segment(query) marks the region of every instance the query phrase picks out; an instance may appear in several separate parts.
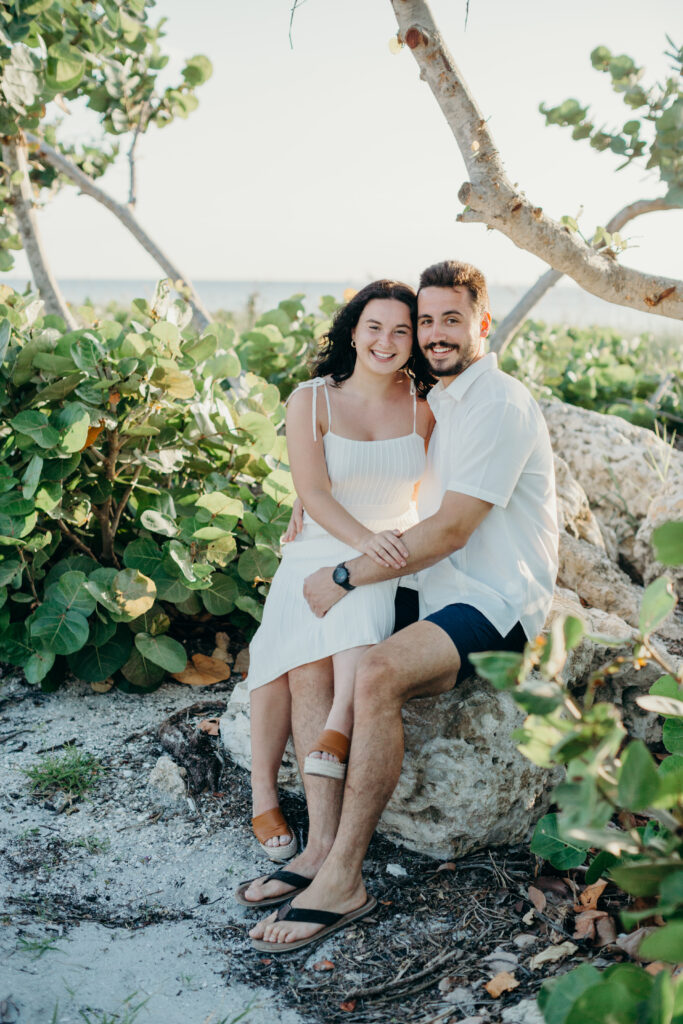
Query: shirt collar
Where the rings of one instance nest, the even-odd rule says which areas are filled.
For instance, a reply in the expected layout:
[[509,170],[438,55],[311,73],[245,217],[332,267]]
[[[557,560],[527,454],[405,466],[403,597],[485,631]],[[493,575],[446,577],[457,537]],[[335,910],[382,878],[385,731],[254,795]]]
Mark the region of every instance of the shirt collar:
[[460,401],[475,380],[484,373],[497,368],[497,353],[490,352],[469,366],[453,380],[448,387],[444,387],[443,381],[439,381],[430,391],[427,399],[433,411],[443,398],[447,396],[456,401]]

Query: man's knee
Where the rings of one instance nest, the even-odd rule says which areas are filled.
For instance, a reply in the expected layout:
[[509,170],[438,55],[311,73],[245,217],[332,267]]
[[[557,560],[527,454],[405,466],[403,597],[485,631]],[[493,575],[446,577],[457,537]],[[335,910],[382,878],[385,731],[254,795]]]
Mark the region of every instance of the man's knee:
[[383,649],[381,644],[365,653],[358,665],[356,672],[354,692],[356,703],[365,705],[384,704],[393,699],[401,702],[401,689],[398,683],[397,667],[390,653]]

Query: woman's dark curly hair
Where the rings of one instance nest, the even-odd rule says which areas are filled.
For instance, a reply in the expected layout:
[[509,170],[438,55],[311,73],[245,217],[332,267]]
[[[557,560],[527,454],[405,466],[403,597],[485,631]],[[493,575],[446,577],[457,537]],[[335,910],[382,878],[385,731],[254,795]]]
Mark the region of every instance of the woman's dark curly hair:
[[336,311],[330,328],[323,340],[322,347],[311,368],[313,377],[331,376],[335,384],[340,384],[351,376],[355,366],[356,352],[352,344],[352,333],[358,323],[365,306],[373,299],[394,299],[407,305],[410,311],[413,339],[411,355],[404,369],[413,378],[418,395],[424,397],[435,382],[428,365],[418,346],[416,326],[417,300],[414,290],[409,286],[396,281],[383,279],[370,283],[355,294],[351,300]]

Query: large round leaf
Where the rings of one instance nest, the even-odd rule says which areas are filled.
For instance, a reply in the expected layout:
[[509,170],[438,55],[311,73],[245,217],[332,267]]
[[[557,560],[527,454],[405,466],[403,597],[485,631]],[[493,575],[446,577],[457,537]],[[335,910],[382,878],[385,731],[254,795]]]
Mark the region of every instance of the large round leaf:
[[74,88],[80,81],[85,71],[86,63],[84,58],[76,48],[64,43],[56,43],[48,48],[47,77],[48,86],[58,92],[67,92]]
[[96,682],[106,679],[123,666],[130,656],[132,648],[132,637],[129,630],[125,626],[117,628],[116,634],[100,646],[87,645],[69,657],[69,666],[76,677],[87,682]]
[[24,675],[29,683],[34,684],[41,682],[45,677],[53,666],[55,661],[55,653],[47,651],[35,651],[29,658],[23,666]]
[[151,578],[160,570],[165,555],[155,541],[150,538],[139,538],[126,546],[123,556],[123,561],[126,568],[137,569]]
[[25,411],[20,413],[11,420],[10,424],[16,432],[27,435],[41,448],[54,448],[59,442],[59,432],[49,424],[47,417],[40,411]]
[[186,667],[187,657],[184,649],[180,643],[167,636],[155,636],[145,633],[138,633],[135,637],[135,646],[143,658],[164,669],[169,672],[180,672]]
[[38,608],[33,617],[30,627],[31,638],[39,642],[44,648],[57,654],[70,654],[78,650],[86,643],[89,631],[87,619],[81,613],[61,607],[50,602],[46,602]]
[[221,516],[226,516],[238,518],[242,516],[243,512],[243,505],[242,501],[238,499],[220,492],[212,492],[197,498],[196,507],[205,509],[210,513],[212,517]]
[[201,592],[201,598],[207,611],[216,616],[224,616],[233,610],[238,592],[238,586],[234,579],[222,573],[217,572],[212,576],[210,588]]
[[556,814],[547,814],[539,820],[536,826],[530,847],[531,851],[542,857],[561,870],[565,870],[580,866],[586,859],[588,844],[583,844],[577,840],[566,840],[560,837],[558,827]]
[[236,539],[231,535],[225,535],[209,543],[206,550],[206,557],[211,562],[224,567],[235,557],[236,551]]
[[251,437],[252,443],[257,453],[264,456],[269,453],[275,444],[276,438],[276,429],[266,416],[256,412],[248,412],[239,417],[239,427],[247,432]]
[[238,561],[238,571],[241,578],[248,582],[253,582],[257,579],[270,579],[274,574],[278,566],[278,558],[271,549],[258,546],[244,550]]
[[121,668],[122,676],[136,687],[143,689],[152,689],[164,678],[165,670],[161,667],[144,658],[137,649],[133,649],[129,659]]
[[160,635],[166,632],[170,625],[170,620],[162,605],[155,603],[153,606],[140,616],[129,623],[128,628],[134,633],[148,633],[154,636]]
[[61,451],[71,454],[82,450],[86,444],[90,423],[90,416],[84,407],[78,403],[69,403],[53,418],[53,422],[60,432],[60,441],[59,446]]
[[112,590],[121,611],[132,618],[136,618],[153,606],[156,596],[156,587],[153,581],[138,570],[132,569],[124,569],[117,573],[112,584]]
[[86,579],[85,573],[78,571],[69,571],[61,575],[57,583],[51,586],[46,593],[48,600],[65,609],[71,609],[79,612],[86,617],[90,615],[96,606],[96,600],[93,596],[84,586]]
[[174,537],[178,534],[179,530],[175,522],[170,517],[159,511],[152,509],[147,509],[141,515],[140,520],[143,526],[152,532],[161,534],[168,537]]

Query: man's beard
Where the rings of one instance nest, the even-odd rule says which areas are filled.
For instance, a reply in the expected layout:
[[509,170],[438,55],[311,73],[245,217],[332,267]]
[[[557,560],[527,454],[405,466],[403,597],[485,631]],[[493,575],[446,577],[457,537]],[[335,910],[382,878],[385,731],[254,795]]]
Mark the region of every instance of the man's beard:
[[435,377],[456,377],[466,369],[472,362],[476,355],[476,351],[458,355],[453,362],[449,362],[448,365],[441,363],[436,368],[432,363],[429,357],[431,346],[423,353],[429,365],[431,374]]

